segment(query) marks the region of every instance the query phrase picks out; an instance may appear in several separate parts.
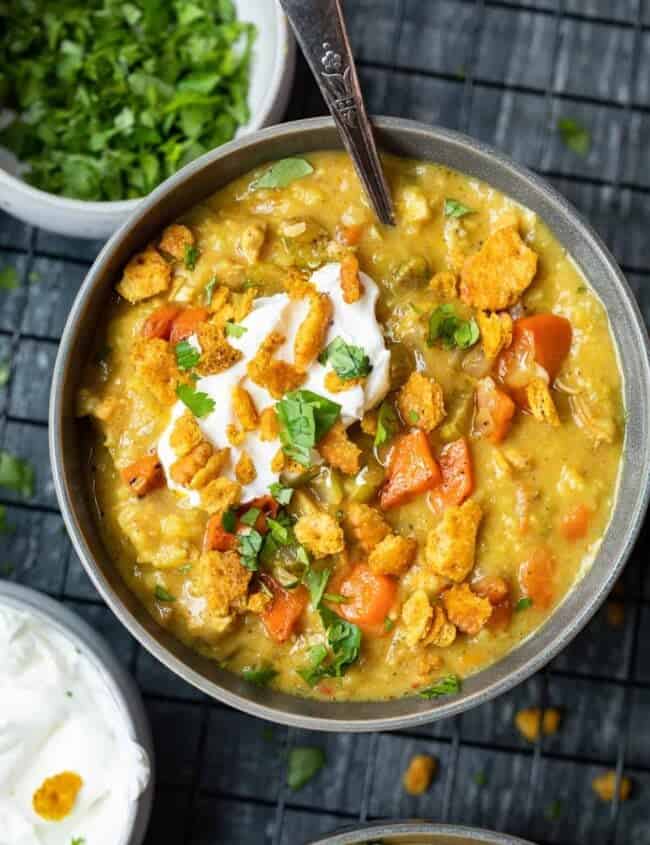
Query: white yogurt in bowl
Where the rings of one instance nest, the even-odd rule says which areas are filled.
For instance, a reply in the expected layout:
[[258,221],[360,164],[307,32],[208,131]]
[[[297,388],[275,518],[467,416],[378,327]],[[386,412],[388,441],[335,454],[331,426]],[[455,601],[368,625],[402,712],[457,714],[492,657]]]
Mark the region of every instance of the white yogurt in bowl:
[[74,842],[86,845],[138,845],[142,840],[150,809],[152,778],[151,739],[137,691],[96,633],[66,608],[33,591],[11,585],[0,585],[0,845],[69,845]]

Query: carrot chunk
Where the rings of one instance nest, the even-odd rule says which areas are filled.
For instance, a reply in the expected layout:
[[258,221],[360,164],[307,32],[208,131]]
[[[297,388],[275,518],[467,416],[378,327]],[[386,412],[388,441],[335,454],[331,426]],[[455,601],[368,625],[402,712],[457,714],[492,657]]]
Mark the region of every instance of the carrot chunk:
[[120,471],[122,479],[128,484],[131,489],[139,498],[158,488],[165,486],[165,478],[163,470],[157,455],[145,455]]
[[226,551],[235,550],[237,546],[237,538],[236,534],[226,531],[223,527],[222,522],[222,514],[218,513],[211,516],[207,523],[204,537],[203,546],[203,551]]
[[196,331],[200,323],[207,321],[210,314],[208,309],[200,307],[184,309],[174,320],[172,326],[169,340],[173,345],[187,338]]
[[348,621],[356,624],[367,633],[384,633],[384,622],[395,601],[397,590],[397,581],[392,577],[374,572],[365,564],[358,564],[343,580],[338,589],[341,595],[345,597],[347,601],[336,606],[335,611]]
[[534,607],[541,609],[549,609],[554,599],[555,590],[554,582],[557,566],[556,560],[547,548],[541,547],[534,551],[528,559],[521,564],[519,571],[519,581],[521,589],[525,596],[532,599]]
[[500,381],[512,390],[524,388],[534,378],[539,376],[538,367],[542,367],[548,376],[549,385],[553,382],[570,349],[572,337],[571,323],[566,318],[550,313],[532,315],[516,320],[513,325],[513,339],[511,344],[500,356],[497,363],[497,372]]
[[439,458],[439,464],[443,482],[431,493],[432,505],[435,510],[441,510],[448,506],[459,506],[471,495],[474,489],[474,482],[472,461],[468,441],[464,436],[457,440],[447,444],[442,449]]
[[579,503],[572,508],[561,520],[559,528],[560,532],[565,539],[572,542],[585,537],[588,531],[592,512],[585,504]]
[[298,621],[307,606],[309,598],[308,590],[301,585],[291,590],[286,590],[269,575],[264,574],[259,577],[274,596],[262,613],[261,618],[268,634],[276,642],[283,643],[291,636]]
[[509,432],[516,407],[511,398],[503,391],[499,389],[491,377],[486,377],[477,381],[475,399],[475,411],[472,430],[475,437],[484,437],[492,443],[497,444],[501,442]]
[[141,335],[146,338],[157,338],[169,341],[174,321],[178,316],[182,310],[180,306],[169,304],[165,304],[151,313],[144,323],[141,330]]
[[380,494],[380,506],[385,510],[398,506],[420,494],[437,486],[442,480],[441,472],[432,454],[426,434],[421,430],[415,430],[399,438],[392,449],[387,472],[387,480]]

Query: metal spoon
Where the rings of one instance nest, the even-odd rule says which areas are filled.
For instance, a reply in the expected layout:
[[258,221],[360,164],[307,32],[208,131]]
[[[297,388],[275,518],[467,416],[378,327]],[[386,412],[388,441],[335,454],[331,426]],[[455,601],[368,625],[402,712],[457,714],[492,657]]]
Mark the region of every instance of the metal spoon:
[[279,0],[292,26],[307,61],[315,77],[345,145],[379,220],[384,224],[395,225],[393,204],[388,186],[381,164],[361,91],[339,0]]

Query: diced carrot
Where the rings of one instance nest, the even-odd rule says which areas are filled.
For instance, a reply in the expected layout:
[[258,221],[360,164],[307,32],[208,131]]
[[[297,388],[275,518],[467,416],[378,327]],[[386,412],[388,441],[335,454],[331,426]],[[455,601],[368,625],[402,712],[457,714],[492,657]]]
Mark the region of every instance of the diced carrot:
[[557,566],[556,560],[546,547],[540,547],[533,552],[527,560],[522,563],[519,569],[519,581],[521,589],[524,595],[532,599],[534,607],[541,609],[548,609],[553,602],[555,593],[554,582]]
[[553,383],[565,358],[570,350],[572,335],[571,323],[565,318],[551,313],[542,313],[519,319],[514,321],[512,343],[500,356],[497,363],[497,373],[500,381],[512,390],[521,390],[534,378],[539,376],[538,367],[542,367],[548,376],[549,385]]
[[493,606],[493,611],[486,625],[489,630],[495,633],[502,631],[508,628],[512,619],[513,611],[511,598],[507,598]]
[[165,486],[165,476],[157,454],[144,456],[120,471],[122,479],[128,484],[131,489],[138,497],[142,497],[156,489]]
[[442,449],[438,460],[443,482],[431,493],[431,503],[435,510],[439,511],[448,506],[458,506],[470,496],[474,489],[474,481],[471,455],[468,442],[464,436],[457,440],[447,444]]
[[336,233],[338,241],[348,246],[357,246],[363,235],[365,227],[363,224],[355,224],[357,225],[342,226],[338,227]]
[[305,587],[301,585],[291,590],[284,589],[277,581],[267,574],[263,574],[259,577],[274,596],[262,613],[261,618],[268,634],[276,642],[283,643],[291,636],[298,621],[307,606],[309,599],[309,594]]
[[475,400],[476,404],[472,430],[474,435],[478,437],[484,437],[492,443],[497,444],[501,442],[509,432],[516,407],[511,398],[496,386],[495,380],[488,376],[479,380],[476,386]]
[[592,512],[585,504],[579,503],[572,508],[561,520],[560,525],[560,532],[565,539],[572,542],[585,537],[588,531]]
[[331,608],[348,621],[356,624],[367,633],[380,635],[385,632],[384,622],[396,599],[397,581],[389,576],[375,573],[365,564],[359,564],[341,581],[338,592],[348,600]]
[[426,434],[421,430],[415,430],[400,437],[394,445],[390,455],[387,473],[387,479],[380,493],[380,506],[385,510],[398,506],[420,494],[437,486],[442,480],[441,472],[432,454]]
[[487,598],[493,606],[497,605],[509,596],[510,590],[508,583],[505,579],[499,576],[485,576],[471,583],[471,590],[483,598]]
[[156,338],[165,340],[169,340],[174,321],[178,316],[182,310],[180,306],[170,304],[166,304],[152,312],[143,324],[141,331],[142,336],[146,338]]
[[238,540],[236,534],[227,531],[223,528],[222,519],[222,513],[212,515],[207,523],[204,537],[203,546],[204,551],[227,551],[236,549]]
[[169,339],[173,345],[185,339],[194,333],[200,323],[205,322],[208,318],[210,313],[208,309],[200,307],[194,307],[183,310],[176,318],[173,322]]
[[[260,513],[257,518],[254,527],[259,533],[266,533],[268,529],[267,522],[267,517],[274,519],[276,518],[279,510],[279,504],[270,494],[253,499],[242,506],[239,510],[239,519],[248,511],[254,508],[259,509]],[[238,528],[243,524],[240,522]]]

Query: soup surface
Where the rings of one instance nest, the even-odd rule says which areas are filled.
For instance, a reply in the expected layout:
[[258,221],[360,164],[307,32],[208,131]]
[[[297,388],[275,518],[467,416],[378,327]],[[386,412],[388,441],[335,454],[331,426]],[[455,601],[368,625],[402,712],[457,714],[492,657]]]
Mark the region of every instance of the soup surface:
[[125,267],[79,396],[79,415],[93,418],[90,477],[104,538],[123,577],[157,621],[194,648],[250,681],[306,696],[334,699],[381,699],[413,694],[432,696],[458,691],[461,679],[503,656],[543,623],[590,563],[609,521],[614,499],[624,428],[620,376],[606,313],[580,273],[541,220],[488,185],[435,164],[386,157],[385,164],[398,211],[396,228],[378,226],[345,154],[325,151],[258,169],[227,186],[166,230]]

